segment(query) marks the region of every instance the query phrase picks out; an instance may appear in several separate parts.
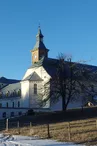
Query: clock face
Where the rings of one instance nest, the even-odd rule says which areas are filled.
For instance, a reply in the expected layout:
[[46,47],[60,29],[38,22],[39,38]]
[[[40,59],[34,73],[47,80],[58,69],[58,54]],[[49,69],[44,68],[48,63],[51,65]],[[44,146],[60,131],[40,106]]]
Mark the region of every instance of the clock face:
[[37,51],[33,52],[32,56],[33,54],[32,59],[33,62],[37,62],[38,60],[38,52]]
[[35,54],[33,54],[33,58],[36,59],[37,57],[37,55]]
[[35,54],[34,56],[35,60],[37,57]]

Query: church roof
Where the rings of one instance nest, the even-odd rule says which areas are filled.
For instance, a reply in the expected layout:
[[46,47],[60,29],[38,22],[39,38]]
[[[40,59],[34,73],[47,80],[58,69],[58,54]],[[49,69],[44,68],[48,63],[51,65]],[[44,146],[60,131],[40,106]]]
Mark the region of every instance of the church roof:
[[31,74],[22,81],[25,81],[27,80],[32,81],[43,81],[36,72],[34,72]]
[[18,83],[16,83],[10,84],[1,89],[2,92],[7,93],[9,90],[10,92],[15,90],[16,91],[20,89],[21,89],[21,85],[19,81]]
[[36,43],[33,49],[33,50],[30,51],[34,51],[38,49],[43,49],[48,51],[48,50],[45,46],[43,42],[43,38],[44,36],[42,34],[40,27],[38,28],[38,32],[36,36]]
[[[57,59],[47,58],[43,57],[42,59],[32,65],[30,68],[38,67],[43,66],[49,75],[52,77],[55,75],[58,68],[58,64],[59,60]],[[97,66],[90,65],[84,64],[73,62],[71,63],[76,64],[76,69],[78,70],[84,68],[82,69],[87,69],[92,72],[97,72]],[[67,60],[65,64],[66,66],[66,70],[68,76],[69,74],[68,61]]]
[[8,79],[4,77],[0,77],[0,83],[11,84],[20,82],[20,80],[10,79]]
[[36,41],[36,43],[32,51],[34,51],[38,49],[44,49],[48,50],[45,46],[43,42],[39,41]]

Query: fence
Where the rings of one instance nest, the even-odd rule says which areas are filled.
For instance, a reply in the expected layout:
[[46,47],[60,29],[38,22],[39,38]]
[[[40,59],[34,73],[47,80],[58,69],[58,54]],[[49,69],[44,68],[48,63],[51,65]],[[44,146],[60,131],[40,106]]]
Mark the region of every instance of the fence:
[[97,135],[97,120],[91,120],[87,121],[87,120],[72,122],[66,122],[51,124],[36,125],[35,127],[32,122],[22,123],[18,122],[20,121],[16,122],[11,122],[7,119],[5,123],[4,122],[0,122],[0,129],[3,130],[8,133],[11,129],[15,135],[14,131],[14,129],[17,134],[21,134],[26,135],[26,134],[30,135],[34,135],[39,136],[45,138],[55,137],[59,135],[58,134],[62,136],[59,139],[63,136],[63,138],[67,141],[71,141],[76,140],[76,137],[81,140],[83,141],[85,138],[87,133],[87,138],[88,136],[88,132],[90,136],[90,131],[93,134],[92,132],[96,132],[95,134]]

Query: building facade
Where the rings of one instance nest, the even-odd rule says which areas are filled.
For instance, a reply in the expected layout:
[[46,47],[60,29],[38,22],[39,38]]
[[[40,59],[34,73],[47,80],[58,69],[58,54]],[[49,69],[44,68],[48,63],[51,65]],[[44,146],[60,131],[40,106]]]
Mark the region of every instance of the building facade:
[[[0,78],[0,119],[3,118],[7,118],[17,116],[19,116],[26,113],[28,110],[29,109],[48,111],[55,111],[62,110],[62,102],[61,98],[55,103],[52,104],[50,100],[50,99],[43,104],[41,104],[43,99],[45,98],[42,93],[44,89],[44,85],[50,80],[56,71],[56,65],[58,60],[56,59],[49,58],[48,55],[49,49],[44,45],[43,38],[44,37],[41,31],[40,27],[39,26],[38,32],[36,36],[36,43],[34,47],[31,51],[32,64],[27,70],[22,80],[20,81],[7,79],[3,77]],[[79,98],[81,99],[75,102],[70,102],[68,106],[68,108],[78,108],[82,106],[82,98]]]

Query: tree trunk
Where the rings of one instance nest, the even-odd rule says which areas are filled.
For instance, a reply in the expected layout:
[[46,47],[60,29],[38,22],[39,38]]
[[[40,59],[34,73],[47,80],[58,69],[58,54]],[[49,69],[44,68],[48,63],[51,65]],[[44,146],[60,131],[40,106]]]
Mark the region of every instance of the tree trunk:
[[62,98],[62,111],[66,111],[66,105],[64,95]]

